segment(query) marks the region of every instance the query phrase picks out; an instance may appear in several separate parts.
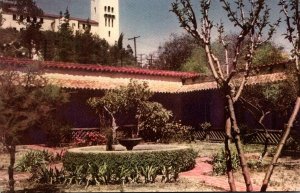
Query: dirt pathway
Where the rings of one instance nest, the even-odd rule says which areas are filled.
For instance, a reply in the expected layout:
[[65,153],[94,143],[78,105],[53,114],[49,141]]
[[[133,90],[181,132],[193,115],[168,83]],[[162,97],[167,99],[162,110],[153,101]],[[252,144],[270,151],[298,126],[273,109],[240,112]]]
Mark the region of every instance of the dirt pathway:
[[[228,182],[227,176],[212,176],[212,173],[213,169],[212,165],[207,162],[211,161],[211,158],[205,157],[201,157],[203,158],[197,158],[196,161],[196,165],[194,169],[186,172],[180,173],[180,177],[189,179],[193,178],[198,181],[206,184],[210,186],[222,189],[226,191],[230,191],[230,188]],[[245,185],[246,184],[235,181],[236,185],[237,191],[246,191]],[[261,187],[253,185],[254,191],[259,191]]]

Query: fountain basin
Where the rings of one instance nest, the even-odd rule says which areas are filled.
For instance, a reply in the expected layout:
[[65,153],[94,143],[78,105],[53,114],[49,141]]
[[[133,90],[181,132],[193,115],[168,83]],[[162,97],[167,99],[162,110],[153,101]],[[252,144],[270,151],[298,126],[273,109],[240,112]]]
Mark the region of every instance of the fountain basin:
[[123,146],[125,146],[127,150],[132,150],[134,146],[138,145],[142,140],[142,138],[124,138],[122,139],[118,139],[119,143]]

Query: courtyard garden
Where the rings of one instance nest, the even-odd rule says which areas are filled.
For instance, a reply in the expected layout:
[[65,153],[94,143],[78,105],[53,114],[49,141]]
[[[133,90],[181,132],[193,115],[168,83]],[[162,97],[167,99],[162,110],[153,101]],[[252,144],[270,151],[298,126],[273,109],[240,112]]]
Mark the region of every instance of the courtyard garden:
[[[53,35],[54,40],[52,61],[7,58],[5,54],[18,56],[16,51],[7,50],[10,46],[4,46],[4,56],[0,58],[0,192],[88,192],[111,191],[130,192],[175,191],[206,191],[299,191],[300,153],[299,113],[300,109],[300,69],[299,62],[300,52],[299,1],[278,0],[278,5],[282,16],[276,21],[269,20],[273,11],[265,0],[251,1],[235,0],[233,5],[227,0],[219,0],[224,12],[235,31],[226,33],[225,28],[230,28],[227,23],[214,23],[209,12],[214,1],[208,0],[200,0],[200,19],[196,16],[198,12],[190,0],[174,0],[171,4],[171,10],[188,36],[173,40],[186,47],[181,50],[191,52],[186,59],[174,57],[171,63],[181,62],[183,66],[169,69],[159,65],[167,65],[167,58],[162,57],[157,67],[150,69],[141,69],[145,66],[123,66],[123,60],[128,59],[130,64],[139,64],[128,46],[128,52],[123,47],[123,32],[115,45],[103,53],[98,52],[88,55],[84,53],[100,49],[99,39],[93,37],[88,28],[84,33],[78,32],[75,37],[69,25],[70,14],[67,9],[64,15],[65,21],[61,23],[57,37]],[[21,34],[21,42],[27,44],[29,58],[34,59],[33,54],[41,49],[41,41],[45,42],[44,56],[47,60],[47,41],[42,40],[43,33],[39,32],[41,26],[33,20]],[[273,42],[274,35],[283,19],[286,32],[283,36],[291,45],[290,55],[285,52]],[[166,44],[160,48],[162,56],[177,49],[171,43],[171,51],[165,51],[170,47]],[[174,72],[186,68],[198,69],[204,74],[189,72]],[[115,56],[115,66],[105,66],[101,63],[108,64]],[[95,58],[102,58],[110,53],[113,55],[100,62]],[[30,29],[39,34],[42,38],[35,38]],[[86,49],[80,44],[92,45],[91,49]],[[89,65],[85,63],[93,61],[97,63]],[[29,141],[34,138],[41,143]],[[182,55],[177,50],[174,55]],[[81,61],[82,64],[71,63]],[[213,37],[217,31],[217,38]],[[22,57],[26,57],[25,51]]]
[[[17,146],[16,163],[16,171],[15,175],[16,181],[16,192],[44,191],[59,192],[93,192],[106,191],[145,192],[168,191],[172,192],[193,191],[229,191],[226,175],[223,171],[227,165],[221,163],[217,158],[222,152],[223,144],[200,141],[190,143],[173,143],[172,146],[184,146],[191,147],[194,151],[198,152],[196,161],[200,168],[197,166],[184,172],[180,172],[176,181],[173,174],[169,173],[169,181],[166,180],[167,174],[158,174],[153,178],[149,177],[146,182],[146,175],[140,172],[140,181],[119,183],[116,182],[107,184],[104,182],[97,184],[76,183],[74,177],[74,183],[70,183],[71,176],[62,175],[63,165],[62,156],[64,152],[73,147],[48,148],[42,145],[24,145]],[[277,165],[270,184],[270,191],[299,191],[298,187],[300,167],[300,157],[282,156]],[[265,166],[270,162],[274,146],[270,146],[270,155],[266,157],[261,164],[258,160],[264,145],[256,145],[252,144],[245,146],[245,150],[254,186],[259,187],[264,176]],[[0,184],[1,190],[5,189],[7,185],[7,168],[9,165],[9,154],[1,152],[0,159],[1,157]],[[235,171],[237,184],[241,184],[239,187],[244,190],[241,170],[238,165]],[[43,168],[45,173],[32,171],[40,167]],[[77,179],[83,178],[82,173]],[[46,167],[48,172],[46,174]],[[116,179],[118,177],[111,177]]]

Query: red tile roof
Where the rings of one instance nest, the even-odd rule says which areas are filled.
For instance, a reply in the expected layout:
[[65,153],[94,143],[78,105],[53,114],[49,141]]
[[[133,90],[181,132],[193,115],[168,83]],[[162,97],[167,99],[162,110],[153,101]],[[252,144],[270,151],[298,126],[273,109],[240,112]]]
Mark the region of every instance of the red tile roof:
[[[151,70],[139,68],[131,67],[123,67],[107,66],[92,64],[86,64],[70,63],[54,61],[42,61],[43,65],[47,68],[61,69],[66,70],[78,70],[82,71],[103,72],[124,73],[130,74],[145,75],[160,76],[173,77],[177,77],[183,79],[192,78],[196,78],[200,76],[200,74],[192,72],[178,72],[174,71],[156,70]],[[12,58],[4,57],[0,57],[0,64],[5,65],[28,65],[36,61],[31,60],[27,59]]]

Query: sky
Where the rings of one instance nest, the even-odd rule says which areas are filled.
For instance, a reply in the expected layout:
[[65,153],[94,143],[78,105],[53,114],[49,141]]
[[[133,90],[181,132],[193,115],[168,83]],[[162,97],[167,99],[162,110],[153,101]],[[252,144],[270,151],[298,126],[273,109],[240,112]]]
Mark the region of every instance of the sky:
[[[179,24],[175,14],[169,10],[171,9],[171,3],[176,0],[120,0],[120,32],[124,32],[124,48],[129,44],[134,48],[134,44],[132,40],[130,41],[127,39],[137,36],[141,36],[137,40],[137,54],[145,54],[143,57],[144,61],[148,56],[146,55],[153,54],[165,41],[169,40],[172,33],[180,34],[185,33],[183,29],[179,27]],[[90,18],[90,0],[36,0],[38,5],[46,12],[49,13],[57,14],[61,11],[64,12],[68,6],[71,16],[82,18]],[[212,0],[210,15],[215,23],[222,21],[224,23],[226,32],[235,32],[234,28],[228,20],[218,0]],[[288,51],[290,48],[290,44],[280,35],[285,32],[283,23],[273,38],[274,41],[280,46],[284,46]],[[271,16],[271,20],[276,20],[279,16],[280,9],[277,5],[275,0],[266,0],[272,9]],[[199,16],[199,0],[191,0],[197,15]]]

